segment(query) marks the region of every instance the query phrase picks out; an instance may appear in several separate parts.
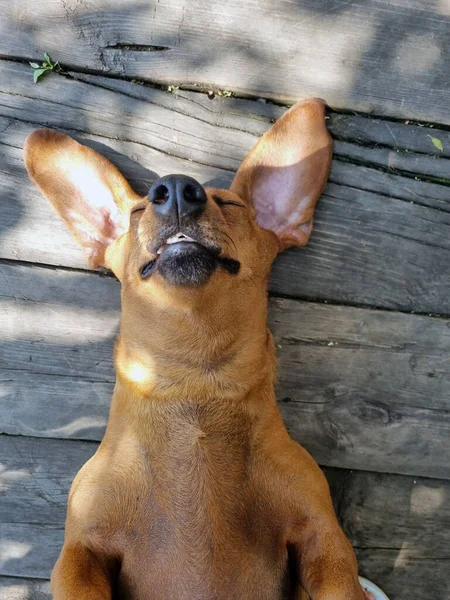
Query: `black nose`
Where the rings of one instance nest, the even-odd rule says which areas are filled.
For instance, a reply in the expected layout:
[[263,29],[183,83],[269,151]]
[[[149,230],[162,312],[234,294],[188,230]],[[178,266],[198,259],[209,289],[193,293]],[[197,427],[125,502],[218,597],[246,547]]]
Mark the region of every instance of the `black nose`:
[[202,213],[206,205],[207,197],[204,189],[196,180],[190,177],[182,175],[167,175],[156,181],[151,187],[149,191],[149,202],[152,203],[155,213],[161,216],[173,218],[197,217]]

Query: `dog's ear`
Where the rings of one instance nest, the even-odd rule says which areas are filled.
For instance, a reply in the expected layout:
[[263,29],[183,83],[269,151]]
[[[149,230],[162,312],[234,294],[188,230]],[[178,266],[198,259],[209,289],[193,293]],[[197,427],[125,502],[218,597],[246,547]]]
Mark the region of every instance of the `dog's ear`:
[[293,246],[305,246],[311,233],[315,205],[325,186],[330,168],[332,151],[332,140],[325,126],[323,101],[311,99],[297,103],[286,112],[259,141],[244,160],[237,173],[230,189],[244,200],[253,205],[257,222],[262,228],[270,230],[276,234],[280,243],[280,250]]
[[131,188],[125,179],[111,162],[90,148],[82,145],[64,134],[48,129],[40,129],[33,132],[27,137],[24,148],[25,162],[30,178],[34,181],[62,218],[75,238],[84,247],[90,268],[106,266],[105,251],[114,240],[127,230],[130,210],[135,203],[143,200]]

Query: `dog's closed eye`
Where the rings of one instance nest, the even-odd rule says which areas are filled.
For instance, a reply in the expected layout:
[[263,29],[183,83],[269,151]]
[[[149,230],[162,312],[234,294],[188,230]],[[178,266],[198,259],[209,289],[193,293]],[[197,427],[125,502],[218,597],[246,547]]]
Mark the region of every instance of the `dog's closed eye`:
[[147,208],[147,204],[149,203],[144,204],[140,204],[138,205],[132,209],[130,214],[132,215],[143,211]]
[[227,205],[237,206],[242,208],[246,208],[247,207],[243,204],[230,200],[225,200],[220,197],[220,196],[215,195],[211,196],[218,206],[222,206]]

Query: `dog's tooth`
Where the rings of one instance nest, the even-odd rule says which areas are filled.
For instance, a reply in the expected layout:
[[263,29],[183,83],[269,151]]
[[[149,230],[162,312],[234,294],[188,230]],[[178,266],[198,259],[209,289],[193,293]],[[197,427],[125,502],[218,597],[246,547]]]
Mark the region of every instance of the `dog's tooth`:
[[177,235],[172,236],[166,240],[166,244],[172,244],[182,242],[195,242],[195,240],[184,234],[180,233],[176,234]]
[[166,240],[166,244],[173,244],[178,242],[180,238],[180,234],[175,234],[177,235],[172,236]]

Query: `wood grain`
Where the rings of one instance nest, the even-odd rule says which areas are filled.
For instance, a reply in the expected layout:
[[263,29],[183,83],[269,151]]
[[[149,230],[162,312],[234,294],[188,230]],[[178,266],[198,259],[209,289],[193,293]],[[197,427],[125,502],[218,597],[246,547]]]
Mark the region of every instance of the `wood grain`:
[[0,600],[51,600],[50,583],[46,580],[38,580],[32,579],[1,577],[0,575]]
[[288,3],[281,0],[230,0],[226,3],[201,0],[175,0],[169,3],[135,0],[43,1],[38,4],[27,0],[5,6],[0,27],[0,55],[39,60],[45,49],[55,61],[84,70],[89,69],[112,75],[170,84],[231,89],[237,93],[291,102],[305,96],[324,97],[331,106],[364,112],[410,119],[448,123],[449,86],[446,65],[448,54],[449,16],[442,3],[425,4],[417,0],[372,0],[362,3],[319,0]]
[[[446,319],[272,298],[269,324],[275,336],[280,362],[277,392],[281,410],[291,434],[311,451],[316,459],[324,465],[450,478],[447,454],[449,447],[450,326]],[[6,433],[38,436],[100,440],[103,433],[114,381],[112,349],[119,322],[119,285],[114,279],[93,274],[14,264],[1,264],[0,277],[5,284],[1,299],[0,323],[2,386],[0,429]]]
[[[449,591],[448,554],[447,534],[449,518],[450,482],[433,479],[348,471],[338,469],[325,469],[337,511],[345,531],[354,545],[359,558],[361,574],[377,582],[395,600],[408,600],[412,597],[422,600],[428,599],[427,588],[433,579],[433,597],[445,598]],[[13,590],[29,593],[18,597],[33,600],[47,599],[48,587],[45,581],[34,582],[24,581],[19,578],[48,578],[62,544],[66,499],[71,480],[80,467],[95,451],[97,444],[84,442],[0,436],[2,500],[0,507],[0,533],[2,541],[6,541],[0,553],[0,599],[17,600],[12,594]]]
[[450,573],[448,569],[448,533],[450,522],[450,488],[447,483],[435,479],[385,475],[381,474],[326,469],[326,474],[331,486],[334,501],[343,527],[354,547],[358,558],[360,574],[379,584],[391,599],[408,599],[448,598],[450,591]]

